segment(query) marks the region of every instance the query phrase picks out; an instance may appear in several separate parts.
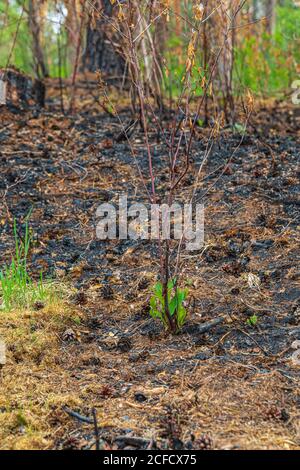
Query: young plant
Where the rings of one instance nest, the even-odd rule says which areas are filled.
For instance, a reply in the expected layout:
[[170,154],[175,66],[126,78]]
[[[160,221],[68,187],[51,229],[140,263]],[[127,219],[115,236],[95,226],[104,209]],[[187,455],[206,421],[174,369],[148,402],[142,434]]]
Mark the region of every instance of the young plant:
[[255,314],[253,315],[248,319],[247,320],[247,324],[252,327],[255,327],[256,326],[258,321],[258,318]]
[[166,297],[164,293],[163,283],[157,282],[154,287],[154,294],[150,300],[150,315],[154,318],[159,318],[166,329],[169,329],[174,332],[178,332],[182,327],[185,321],[187,313],[184,304],[188,294],[188,288],[181,289],[177,287],[176,279],[172,279],[168,281]]
[[[225,117],[228,122],[235,123],[235,108],[233,88],[234,40],[236,19],[246,1],[243,0],[233,7],[221,4],[219,9],[209,2],[202,3],[197,0],[190,1],[191,8],[183,16],[174,10],[170,1],[152,2],[130,0],[123,2],[116,0],[113,4],[113,16],[107,16],[107,21],[111,25],[118,40],[117,52],[121,54],[127,66],[126,77],[129,81],[132,112],[132,119],[128,125],[123,124],[116,105],[114,112],[122,127],[121,138],[127,140],[145,194],[152,205],[157,206],[163,202],[170,208],[176,200],[188,201],[191,206],[194,202],[205,164],[219,135]],[[165,220],[161,216],[161,223],[156,235],[160,270],[160,282],[156,284],[150,304],[150,314],[155,318],[159,318],[167,330],[175,334],[183,325],[187,313],[183,304],[188,292],[177,287],[182,271],[181,253],[185,247],[186,235],[184,231],[178,244],[163,236]],[[184,58],[181,69],[176,96],[169,96],[169,110],[166,106],[165,79],[169,77],[170,85],[174,83],[168,62],[167,48],[162,32],[175,25],[176,38],[182,25],[186,33],[182,41]],[[195,154],[194,141],[198,139],[197,127],[199,123],[208,124],[209,112],[208,103],[216,101],[218,96],[224,109],[219,112],[215,110],[215,105],[211,106],[213,126],[210,130],[205,152],[200,162]],[[157,168],[153,145],[151,139],[154,134],[161,138],[164,152],[168,153],[168,160],[162,159],[168,177],[165,184],[158,186]],[[146,172],[137,156],[135,147],[131,141],[131,137],[139,122],[143,134],[148,166]],[[99,80],[100,89],[107,109],[108,93],[103,88],[103,80]],[[216,97],[213,89],[218,75],[218,82],[222,82],[221,92]],[[244,106],[248,122],[251,112],[250,101]],[[195,177],[195,181],[186,189],[186,176]],[[201,37],[204,37],[204,55],[201,60]],[[94,14],[105,18],[105,14],[94,8]],[[204,195],[214,186],[209,185]],[[238,148],[244,137],[242,133]],[[103,76],[99,70],[98,79]]]
[[31,237],[28,221],[30,214],[27,215],[25,223],[25,234],[23,239],[19,238],[16,220],[14,220],[13,228],[15,243],[15,252],[12,258],[10,265],[4,265],[3,269],[0,272],[0,297],[2,301],[0,308],[6,310],[10,310],[15,307],[25,308],[37,301],[43,301],[50,296],[51,286],[45,284],[43,280],[42,273],[40,273],[40,278],[38,282],[34,282],[28,274],[27,263],[30,246],[32,238]]
[[18,237],[16,220],[15,219],[13,227],[15,242],[15,254],[9,266],[5,265],[3,269],[0,272],[1,291],[2,301],[2,308],[6,309],[10,309],[13,302],[19,303],[21,299],[25,297],[27,287],[30,282],[30,279],[27,272],[27,258],[31,239],[28,224],[28,219],[27,217],[25,228],[25,236],[23,241]]

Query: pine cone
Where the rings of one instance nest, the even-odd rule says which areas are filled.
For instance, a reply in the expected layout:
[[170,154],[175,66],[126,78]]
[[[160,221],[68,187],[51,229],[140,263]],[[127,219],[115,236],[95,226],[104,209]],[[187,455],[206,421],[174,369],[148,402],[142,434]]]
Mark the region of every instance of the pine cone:
[[131,291],[130,291],[125,294],[125,298],[127,301],[131,301],[135,299],[136,298],[136,294]]
[[288,421],[289,417],[289,415],[285,409],[280,408],[276,406],[272,406],[267,410],[265,415],[266,419],[271,419],[279,421],[284,421],[284,422]]
[[213,445],[213,442],[209,435],[205,434],[202,434],[200,437],[193,442],[193,448],[199,450],[208,450],[212,449]]
[[86,294],[82,291],[76,293],[73,298],[73,303],[76,305],[83,305],[87,303],[87,298]]
[[113,289],[108,285],[104,285],[101,291],[102,298],[106,300],[112,300],[113,298]]
[[163,437],[167,438],[169,445],[168,443],[168,448],[178,450],[183,448],[183,444],[181,440],[181,428],[180,423],[178,419],[178,411],[173,409],[169,405],[166,408],[166,415],[162,419],[162,425],[163,429],[162,436]]
[[77,338],[76,333],[70,328],[66,330],[65,331],[62,336],[63,341],[68,342],[75,341]]
[[138,288],[139,290],[143,290],[146,289],[149,285],[149,280],[145,278],[144,278],[140,280],[138,284]]
[[127,352],[131,350],[132,348],[132,342],[130,338],[126,337],[122,337],[118,340],[117,347],[118,349],[123,352]]
[[42,310],[45,306],[45,304],[41,301],[36,301],[33,305],[33,309],[37,311],[40,310]]
[[294,322],[296,325],[300,324],[300,306],[297,306],[293,313],[293,318]]
[[70,436],[62,442],[61,447],[62,450],[82,450],[87,443],[87,442],[82,439],[78,437],[72,436]]
[[104,384],[100,392],[100,394],[101,398],[106,399],[112,397],[114,395],[114,391],[112,387],[110,385]]

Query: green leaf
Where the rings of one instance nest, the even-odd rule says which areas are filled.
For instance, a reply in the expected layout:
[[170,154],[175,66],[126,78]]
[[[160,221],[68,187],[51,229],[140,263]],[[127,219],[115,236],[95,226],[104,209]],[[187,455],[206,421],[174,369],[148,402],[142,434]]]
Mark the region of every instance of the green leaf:
[[154,287],[154,293],[157,298],[163,303],[163,287],[161,282],[157,282]]
[[168,291],[169,289],[171,290],[175,287],[176,283],[176,278],[169,280],[168,285]]
[[239,124],[240,123],[236,123],[233,125],[233,129],[235,133],[237,133],[241,134],[245,132],[245,125]]
[[162,292],[162,284],[161,282],[157,282],[154,287],[154,292],[157,294],[161,294]]
[[253,315],[247,320],[247,324],[251,326],[255,326],[256,325],[258,321],[258,318],[255,314]]
[[186,317],[186,309],[181,305],[178,306],[177,315],[177,322],[178,328],[181,328],[183,325],[185,321]]
[[[177,287],[177,279],[173,278],[168,281],[167,290],[168,311],[170,316],[174,317],[177,325],[177,328],[180,329],[184,323],[186,318],[187,313],[185,308],[183,304],[188,294],[188,288],[181,289]],[[161,282],[157,282],[153,288],[154,295],[150,299],[150,315],[154,318],[159,318],[163,324],[165,328],[168,328],[169,326],[165,304],[165,300],[163,290],[163,286]]]
[[176,296],[172,298],[172,299],[169,303],[169,311],[171,316],[173,316],[177,308],[177,298]]

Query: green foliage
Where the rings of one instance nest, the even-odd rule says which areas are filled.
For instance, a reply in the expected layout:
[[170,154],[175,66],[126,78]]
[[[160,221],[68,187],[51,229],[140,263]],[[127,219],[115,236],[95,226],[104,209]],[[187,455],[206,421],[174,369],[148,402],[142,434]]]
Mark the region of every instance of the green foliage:
[[31,43],[26,19],[24,14],[20,23],[18,35],[16,41],[15,47],[13,49],[14,40],[17,27],[20,19],[21,9],[17,2],[12,1],[10,2],[0,2],[0,67],[6,67],[10,56],[10,65],[12,64],[20,68],[27,73],[31,73],[33,60],[32,58]]
[[245,125],[243,125],[238,123],[234,123],[233,128],[233,132],[237,134],[244,134],[246,130]]
[[256,326],[256,325],[258,321],[258,318],[255,314],[253,315],[247,320],[247,324],[252,327],[255,326]]
[[18,410],[17,414],[16,415],[16,423],[18,427],[24,427],[28,425],[27,420],[22,411],[23,410]]
[[[11,0],[6,2],[0,0],[0,67],[5,67],[12,64],[27,74],[34,75],[34,60],[31,34],[28,25],[28,16],[24,12],[20,21],[22,11],[21,7],[22,3],[15,0]],[[61,73],[63,78],[68,77],[70,73],[72,66],[68,57],[67,45],[68,41],[66,28],[59,26],[60,18],[57,13],[54,4],[49,3],[48,8],[48,14],[44,25],[42,37],[42,44],[49,69],[50,75],[55,77],[59,76],[58,42],[60,44],[61,50]],[[18,23],[19,25],[19,30],[15,41],[15,37]],[[25,7],[27,2],[25,0]]]
[[[296,65],[300,63],[300,9],[295,7],[292,2],[286,2],[277,6],[276,30],[273,38],[262,32],[261,24],[256,25],[256,33],[247,36],[247,28],[244,29],[242,39],[239,35],[235,50],[234,85],[236,94],[242,93],[246,89],[251,89],[254,93],[266,96],[273,96],[277,93],[287,88],[296,77]],[[74,53],[74,44],[68,45],[67,31],[64,26],[65,16],[59,14],[54,2],[49,2],[47,16],[44,22],[42,34],[42,43],[50,75],[57,77],[59,73],[58,42],[61,49],[61,71],[62,77],[68,77],[72,68],[72,58],[71,49]],[[183,82],[186,66],[186,55],[188,44],[188,35],[181,38],[170,32],[165,53],[166,70],[163,66],[165,93],[170,96],[179,96],[182,91]],[[14,0],[6,2],[0,0],[0,67],[6,66],[14,43],[15,35],[21,12],[21,2]],[[26,12],[22,18],[10,62],[28,74],[34,74],[34,61],[31,35],[28,26],[28,20]],[[195,97],[203,94],[203,90],[200,85],[204,75],[203,67],[204,55],[200,48],[196,53],[194,71],[191,80],[191,90]],[[192,8],[188,1],[188,13],[192,18]]]
[[[187,312],[184,306],[184,301],[186,300],[188,293],[188,288],[181,289],[177,287],[176,279],[172,279],[168,282],[167,291],[167,305],[169,313],[171,317],[175,322],[177,331],[181,329],[185,321]],[[166,329],[169,329],[169,324],[166,309],[165,299],[163,291],[163,286],[161,282],[157,282],[155,285],[153,290],[154,294],[150,300],[150,315],[154,318],[158,318],[163,324]]]
[[289,6],[281,7],[277,6],[276,30],[274,36],[272,37],[265,33],[245,38],[242,44],[235,49],[235,70],[234,77],[236,85],[240,85],[242,89],[249,88],[255,93],[265,97],[272,96],[290,86],[291,82],[295,79],[296,71],[295,65],[300,62],[300,50],[299,46],[300,34],[300,9]]
[[[171,34],[168,40],[168,44],[167,51],[165,55],[166,63],[166,70],[163,68],[164,80],[164,89],[166,93],[172,96],[179,96],[182,92],[184,79],[186,72],[186,57],[188,45],[188,42],[184,42],[176,36]],[[193,68],[193,73],[190,79],[190,90],[194,96],[203,96],[203,90],[200,85],[205,74],[201,67],[202,56],[195,58],[195,64]],[[174,54],[174,49],[179,51],[182,50],[182,53]]]
[[[236,95],[242,94],[245,89],[251,89],[253,93],[267,97],[274,96],[289,87],[291,83],[296,77],[296,64],[300,62],[300,8],[297,8],[288,3],[284,6],[278,6],[276,10],[276,30],[273,36],[264,33],[262,24],[258,23],[249,36],[244,29],[242,40],[239,34],[234,53],[235,53],[233,77],[233,84]],[[171,35],[168,40],[168,45],[166,55],[166,63],[168,72],[164,77],[165,90],[172,96],[179,96],[182,91],[186,54],[175,54],[174,50],[187,51],[187,44],[175,35]],[[202,95],[203,91],[200,86],[203,76],[203,69],[204,55],[201,50],[197,52],[196,61],[191,79],[194,96]],[[216,88],[213,93],[219,94]]]
[[10,310],[14,308],[24,308],[28,307],[37,301],[44,301],[50,298],[52,289],[50,284],[46,284],[43,280],[42,273],[40,273],[40,277],[38,282],[34,282],[29,276],[27,268],[27,263],[29,251],[32,239],[28,221],[30,214],[26,217],[25,228],[25,234],[23,239],[19,238],[16,220],[14,220],[13,228],[15,243],[15,252],[10,264],[4,266],[0,273],[0,297],[2,301],[0,309]]

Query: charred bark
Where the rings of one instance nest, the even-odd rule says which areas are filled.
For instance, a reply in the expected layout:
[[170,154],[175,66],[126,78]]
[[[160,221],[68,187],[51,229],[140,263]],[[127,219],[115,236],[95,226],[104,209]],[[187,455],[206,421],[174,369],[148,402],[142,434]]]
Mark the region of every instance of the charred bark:
[[0,69],[0,104],[5,105],[19,107],[27,107],[30,105],[37,105],[40,107],[44,107],[45,97],[45,85],[40,79],[34,79],[11,67],[12,68]]
[[97,20],[95,25],[90,20],[87,27],[85,49],[82,58],[81,67],[81,71],[95,72],[97,70],[101,70],[102,74],[107,78],[122,79],[125,68],[125,62],[122,56],[117,52],[116,48],[115,39],[112,32],[111,23],[110,19],[113,17],[113,7],[110,0],[102,0],[98,2],[98,8],[101,12],[101,18]]
[[37,1],[30,0],[28,6],[28,13],[29,27],[31,32],[32,38],[33,49],[35,64],[35,69],[37,77],[42,78],[48,77],[49,73],[47,65],[45,60],[44,53],[41,43],[41,36],[40,19],[38,14],[38,10],[39,6]]
[[275,9],[276,5],[276,0],[267,0],[266,3],[266,31],[271,35],[273,35],[275,31],[276,17],[276,13]]

